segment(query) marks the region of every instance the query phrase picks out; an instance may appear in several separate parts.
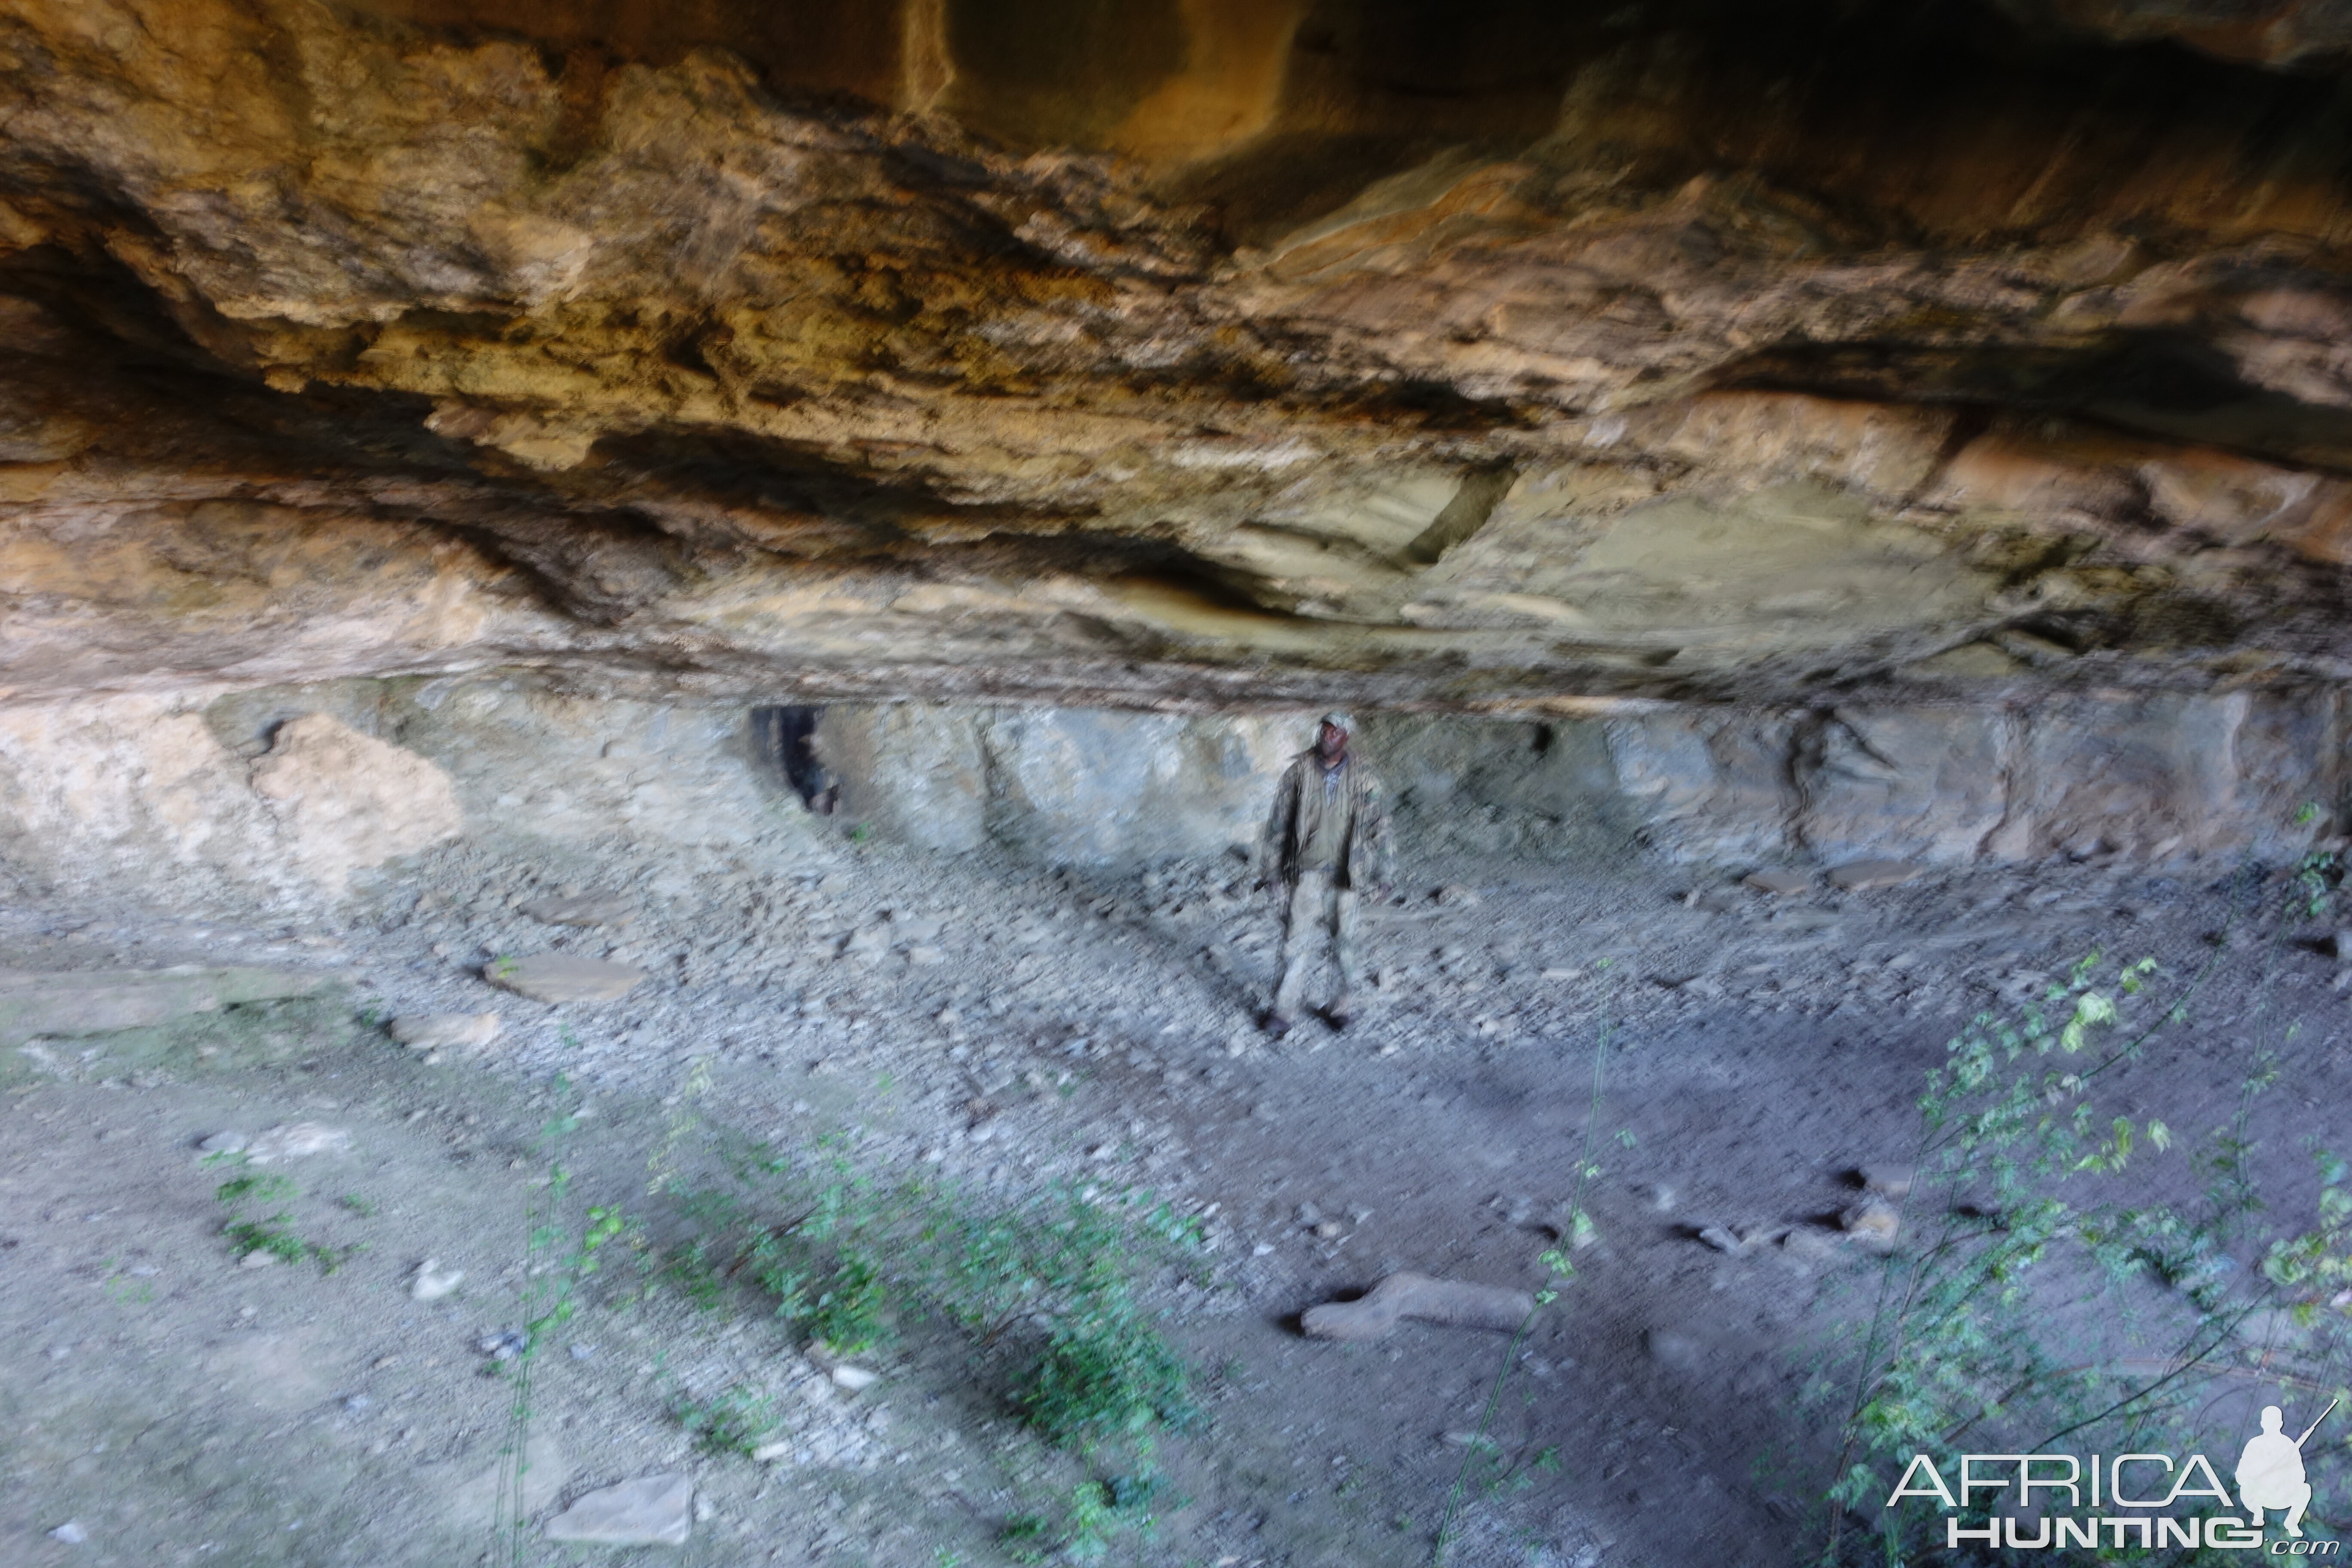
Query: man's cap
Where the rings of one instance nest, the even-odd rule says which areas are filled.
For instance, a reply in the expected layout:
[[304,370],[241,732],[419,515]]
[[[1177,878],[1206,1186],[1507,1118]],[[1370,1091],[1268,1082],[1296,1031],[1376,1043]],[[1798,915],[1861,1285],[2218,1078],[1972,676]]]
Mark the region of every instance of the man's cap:
[[1352,732],[1354,726],[1351,716],[1344,710],[1332,710],[1323,715],[1319,722],[1335,728],[1346,732]]

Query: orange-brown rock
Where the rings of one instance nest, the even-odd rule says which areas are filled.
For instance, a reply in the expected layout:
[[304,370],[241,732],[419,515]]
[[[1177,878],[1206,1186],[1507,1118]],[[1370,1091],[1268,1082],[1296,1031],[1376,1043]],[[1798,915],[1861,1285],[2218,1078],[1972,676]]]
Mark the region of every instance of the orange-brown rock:
[[855,12],[811,4],[567,5],[559,0],[21,0],[0,23],[0,690],[24,696],[533,666],[595,689],[1024,696],[1185,706],[1321,696],[1475,710],[1634,696],[1798,700],[1906,683],[1950,697],[2049,683],[2128,689],[2336,679],[2352,645],[2341,607],[2352,441],[2352,309],[2331,8],[2113,4],[1675,5],[1603,16],[1554,5],[903,0]]

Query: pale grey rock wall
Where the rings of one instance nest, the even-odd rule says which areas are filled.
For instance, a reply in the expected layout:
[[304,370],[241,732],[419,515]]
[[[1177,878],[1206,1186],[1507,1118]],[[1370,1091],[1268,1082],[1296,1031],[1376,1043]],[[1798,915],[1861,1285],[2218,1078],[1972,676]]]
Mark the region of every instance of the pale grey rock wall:
[[[1932,865],[2101,854],[2158,864],[2296,855],[2344,819],[2346,715],[2336,692],[2079,695],[2020,710],[1926,705],[1783,711],[1676,708],[1550,723],[1387,714],[1362,715],[1360,743],[1390,784],[1406,850],[1581,858],[1641,846],[1673,859],[1728,863],[1897,857]],[[1100,864],[1213,854],[1251,842],[1279,766],[1311,737],[1312,712],[1207,718],[1063,710],[986,710],[906,704],[829,709],[819,741],[844,782],[844,811],[886,836],[945,850],[992,847],[1050,864]]]
[[937,850],[972,850],[989,845],[1050,864],[1093,864],[1208,854],[1253,842],[1274,773],[1297,744],[1290,734],[1300,726],[1265,717],[1197,718],[1097,710],[1003,710],[907,703],[828,708],[818,732],[820,751],[842,783],[841,813],[884,837]]
[[132,695],[0,707],[0,884],[26,898],[93,895],[210,909],[285,905],[329,909],[377,868],[457,837],[510,845],[593,877],[603,846],[677,844],[788,860],[823,829],[751,763],[745,710],[573,698],[517,680],[345,680],[224,693]]
[[[825,710],[817,745],[841,783],[842,810],[833,822],[811,816],[753,752],[747,709],[571,697],[517,679],[331,682],[185,699],[141,695],[0,707],[0,874],[25,897],[90,890],[152,902],[332,905],[379,868],[454,837],[511,846],[589,879],[614,847],[719,848],[753,864],[789,865],[855,824],[885,839],[946,852],[992,851],[1045,865],[1108,865],[1224,855],[1253,845],[1277,770],[1312,737],[1313,710],[1201,717],[1094,710],[865,703]],[[1934,864],[2099,855],[2164,865],[2288,859],[2345,822],[2347,705],[2335,690],[2075,695],[2021,709],[1914,706],[1774,711],[1675,708],[1551,722],[1364,713],[1360,743],[1390,782],[1405,862],[1458,853],[1578,859],[1636,851],[1723,866],[1895,856]]]
[[892,840],[937,850],[970,851],[987,843],[987,772],[975,710],[915,703],[828,709],[818,732],[819,752],[841,783],[840,814]]
[[[819,728],[819,747],[842,782],[842,812],[882,836],[940,850],[989,847],[1046,864],[1098,865],[1218,855],[1254,847],[1279,769],[1314,738],[1314,710],[1207,717],[1063,709],[976,709],[911,703],[831,707]],[[1591,722],[1527,722],[1370,713],[1360,716],[1360,745],[1388,782],[1405,839],[1421,849],[1512,853],[1550,858],[1631,848],[1635,817],[1617,780],[1601,726]]]
[[1049,863],[1099,863],[1213,853],[1253,844],[1265,816],[1267,784],[1294,749],[1286,726],[1264,717],[1203,719],[1096,710],[1032,710],[992,713],[979,727],[988,767],[990,837],[1017,853]]
[[326,712],[310,712],[278,727],[267,744],[247,756],[228,749],[202,720],[168,699],[122,696],[79,702],[32,704],[0,710],[0,875],[25,897],[84,887],[127,892],[157,902],[333,902],[348,891],[353,874],[458,837],[467,818],[447,773],[415,752],[377,740]]
[[1721,860],[1897,856],[1936,864],[2105,854],[2149,863],[2291,858],[2344,824],[2346,717],[2340,694],[2315,687],[2300,690],[2064,696],[2021,710],[1949,707],[1858,708],[1787,715],[1666,711],[1610,721],[1607,732],[1620,785],[1633,801],[1644,841],[1673,858]]
[[354,729],[420,754],[448,773],[473,837],[578,845],[613,837],[711,847],[745,847],[794,839],[813,830],[779,785],[770,786],[751,762],[746,710],[739,706],[678,704],[576,696],[519,679],[357,680],[267,689],[221,697],[203,709],[205,721],[226,747],[257,755],[286,721],[312,710],[334,714]]
[[2008,815],[2007,777],[2021,721],[1997,709],[1842,710],[1796,728],[1780,782],[1796,795],[1782,820],[1791,821],[1798,844],[1827,858],[1892,857],[1937,863],[1962,862],[1984,852]]

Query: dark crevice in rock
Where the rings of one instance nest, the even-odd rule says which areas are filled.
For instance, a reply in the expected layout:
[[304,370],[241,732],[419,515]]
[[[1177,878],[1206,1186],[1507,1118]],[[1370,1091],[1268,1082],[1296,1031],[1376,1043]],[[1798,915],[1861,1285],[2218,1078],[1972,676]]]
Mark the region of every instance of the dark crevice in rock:
[[1483,529],[1517,476],[1508,465],[1492,465],[1465,476],[1457,492],[1428,527],[1406,545],[1402,554],[1407,562],[1423,568],[1434,564],[1450,551]]
[[[2170,331],[2116,331],[2080,345],[1952,344],[1885,341],[1787,345],[1726,365],[1709,382],[1724,390],[1794,392],[1875,402],[1961,405],[1980,419],[2002,408],[2067,415],[2120,433],[2189,441],[2336,475],[2352,473],[2352,408],[2310,404],[2246,382],[2236,363],[2210,342]],[[2326,289],[2333,280],[2308,279]]]

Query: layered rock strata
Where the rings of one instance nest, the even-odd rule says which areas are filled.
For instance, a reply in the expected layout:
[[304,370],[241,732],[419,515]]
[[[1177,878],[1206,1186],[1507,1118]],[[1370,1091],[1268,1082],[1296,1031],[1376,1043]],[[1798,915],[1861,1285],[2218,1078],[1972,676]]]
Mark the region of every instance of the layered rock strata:
[[2137,5],[1667,6],[1598,20],[1556,6],[901,4],[854,26],[803,5],[689,8],[28,0],[0,21],[1,683],[18,697],[534,667],[594,692],[915,694],[1189,707],[1314,699],[1572,713],[1591,700],[1965,700],[2062,689],[2207,692],[2340,676],[2352,424],[2334,12]]

